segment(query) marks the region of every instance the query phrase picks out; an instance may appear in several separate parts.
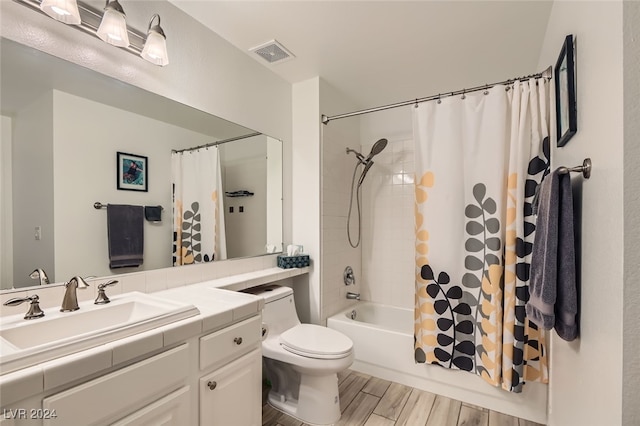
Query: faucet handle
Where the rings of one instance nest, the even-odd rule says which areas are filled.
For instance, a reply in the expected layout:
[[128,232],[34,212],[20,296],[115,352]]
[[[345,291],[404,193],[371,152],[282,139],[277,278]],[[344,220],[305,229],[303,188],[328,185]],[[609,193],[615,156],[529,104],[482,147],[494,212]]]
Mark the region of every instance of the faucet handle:
[[7,301],[2,305],[7,306],[16,306],[20,305],[25,302],[31,302],[28,312],[25,315],[24,319],[34,319],[43,317],[46,314],[42,311],[39,306],[39,296],[35,294],[32,296],[21,298],[14,298]]
[[110,303],[110,299],[106,296],[105,288],[108,286],[114,285],[120,281],[117,280],[111,280],[109,281],[98,285],[98,294],[96,299],[95,300],[94,304],[105,304]]
[[344,271],[343,274],[343,280],[345,285],[354,285],[356,282],[354,272],[351,266],[347,266]]

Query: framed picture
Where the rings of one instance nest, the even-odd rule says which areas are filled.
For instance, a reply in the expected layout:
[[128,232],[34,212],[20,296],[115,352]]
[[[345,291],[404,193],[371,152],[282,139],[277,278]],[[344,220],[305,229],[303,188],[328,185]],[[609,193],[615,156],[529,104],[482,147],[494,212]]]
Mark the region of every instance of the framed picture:
[[576,102],[575,71],[574,54],[573,35],[567,35],[555,67],[555,73],[556,115],[557,137],[557,146],[561,147],[565,145],[577,131]]
[[130,190],[148,192],[148,157],[121,152],[117,152],[117,190]]

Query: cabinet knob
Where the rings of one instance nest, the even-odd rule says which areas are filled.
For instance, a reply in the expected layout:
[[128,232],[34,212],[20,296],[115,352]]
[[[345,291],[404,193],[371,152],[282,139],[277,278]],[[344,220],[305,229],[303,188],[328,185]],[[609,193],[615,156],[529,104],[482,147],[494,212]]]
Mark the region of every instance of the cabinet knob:
[[238,345],[242,344],[243,340],[242,337],[237,337],[232,341]]
[[210,390],[214,390],[217,386],[217,382],[213,381],[209,381],[207,384],[207,386],[208,386]]

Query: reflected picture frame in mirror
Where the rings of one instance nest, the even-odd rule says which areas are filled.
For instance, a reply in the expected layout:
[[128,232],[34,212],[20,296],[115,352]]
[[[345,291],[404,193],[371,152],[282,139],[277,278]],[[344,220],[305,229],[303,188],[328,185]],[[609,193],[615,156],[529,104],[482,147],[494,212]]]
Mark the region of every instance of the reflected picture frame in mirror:
[[121,152],[116,152],[116,166],[117,190],[124,190],[148,192],[148,157],[139,155]]

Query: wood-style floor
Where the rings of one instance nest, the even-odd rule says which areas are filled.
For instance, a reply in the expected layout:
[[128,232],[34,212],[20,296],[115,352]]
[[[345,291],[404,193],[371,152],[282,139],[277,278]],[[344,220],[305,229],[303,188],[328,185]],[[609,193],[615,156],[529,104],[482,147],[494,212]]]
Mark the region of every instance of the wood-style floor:
[[[349,370],[339,374],[339,391],[342,416],[337,425],[352,426],[360,425],[371,426],[542,426],[536,423],[513,417],[413,388]],[[301,422],[265,404],[263,408],[263,426],[307,426]]]

